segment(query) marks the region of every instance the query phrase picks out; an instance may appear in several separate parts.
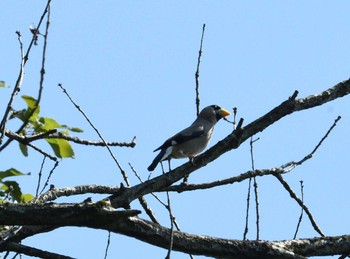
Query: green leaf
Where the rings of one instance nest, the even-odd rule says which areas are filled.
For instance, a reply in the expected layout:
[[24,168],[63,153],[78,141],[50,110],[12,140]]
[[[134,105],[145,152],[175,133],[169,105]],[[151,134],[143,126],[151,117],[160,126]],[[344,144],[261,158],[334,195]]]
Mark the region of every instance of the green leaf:
[[18,202],[21,202],[22,193],[18,183],[14,181],[6,181],[1,183],[3,183],[3,185],[1,187],[5,192],[10,194],[13,199]]
[[5,81],[0,81],[0,87],[5,87]]
[[27,174],[24,174],[17,170],[13,168],[11,168],[5,171],[0,171],[0,181],[3,181],[1,180],[7,177],[16,176],[22,176]]
[[33,109],[36,107],[36,108],[36,109],[32,115],[29,119],[30,122],[34,123],[38,117],[38,115],[40,112],[40,107],[38,104],[37,108],[36,106],[37,102],[37,100],[31,96],[23,95],[22,98],[26,103],[28,107],[25,118],[27,118],[30,113],[32,113]]
[[19,146],[22,153],[25,157],[28,157],[28,149],[27,145],[25,145],[21,143],[19,143]]
[[70,127],[66,125],[62,125],[62,127],[68,129],[70,131],[79,133],[84,132],[82,129],[75,127]]
[[22,97],[26,103],[28,107],[28,108],[33,109],[35,108],[37,102],[38,101],[34,98],[30,96],[24,95]]
[[49,130],[55,129],[58,128],[62,128],[62,125],[61,125],[55,120],[51,118],[48,118],[40,117],[39,122],[43,123],[42,124],[40,128],[45,132]]
[[71,127],[73,128],[69,128],[70,131],[80,133],[85,132],[81,129],[76,127]]
[[27,203],[31,201],[36,196],[34,196],[31,194],[22,194],[21,197],[21,203]]
[[61,158],[65,158],[69,157],[74,158],[74,152],[71,146],[67,140],[61,139],[45,139],[50,145],[54,152],[57,157]]

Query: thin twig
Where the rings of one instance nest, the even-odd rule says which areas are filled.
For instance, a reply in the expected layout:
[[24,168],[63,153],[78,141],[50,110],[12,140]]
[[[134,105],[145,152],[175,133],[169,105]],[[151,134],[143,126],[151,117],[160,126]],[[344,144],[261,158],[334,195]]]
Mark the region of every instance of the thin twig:
[[57,157],[53,156],[41,149],[37,147],[30,143],[27,144],[27,145],[40,153],[47,157],[53,161],[57,162],[55,161],[57,161]]
[[236,120],[238,108],[236,107],[233,108],[234,119],[233,124],[234,130],[236,130]]
[[[43,36],[44,38],[43,50],[42,55],[42,62],[41,66],[40,75],[39,90],[35,105],[33,109],[31,110],[26,119],[28,121],[29,119],[35,112],[38,108],[40,103],[44,86],[45,70],[46,51],[47,47],[47,43],[48,35],[50,24],[50,13],[51,15],[50,8],[50,4],[48,4],[47,7],[47,17],[45,33]],[[32,37],[35,38],[36,34]],[[40,31],[38,30],[37,30],[38,32]],[[26,122],[25,125],[27,124]]]
[[319,227],[313,217],[311,213],[304,203],[299,199],[295,193],[288,184],[279,173],[274,174],[274,175],[280,182],[289,193],[290,195],[303,209],[308,216],[311,223],[317,233],[319,233],[322,237],[326,236],[324,234]]
[[[145,211],[148,216],[149,216],[152,221],[153,222],[159,224],[159,222],[156,218],[153,212],[149,207],[144,197],[143,196],[139,198],[139,201],[141,205]],[[129,165],[131,169],[134,173],[141,183],[143,182],[141,178],[134,168],[131,164],[130,162]],[[156,196],[153,193],[151,194],[154,196]]]
[[253,178],[254,184],[254,188],[255,200],[256,216],[256,225],[257,231],[256,240],[260,240],[260,220],[259,203],[258,190],[258,186],[257,182],[256,177]]
[[12,105],[15,97],[21,89],[24,73],[25,60],[24,58],[23,43],[21,37],[21,33],[18,31],[16,31],[17,36],[18,34],[18,39],[20,46],[21,57],[20,72],[15,85],[8,104],[1,122],[0,127],[0,145],[2,144],[3,138],[5,134],[6,122],[7,124],[8,116],[9,114],[12,109]]
[[200,105],[199,88],[199,75],[200,65],[202,53],[203,39],[204,39],[205,27],[207,25],[203,24],[200,45],[199,53],[197,63],[197,68],[195,73],[196,91],[196,111],[197,117],[200,111]]
[[118,167],[120,171],[127,186],[130,186],[130,184],[127,176],[125,171],[123,169],[118,161],[110,148],[107,144],[107,143],[99,131],[93,124],[90,119],[89,119],[85,113],[75,102],[70,96],[66,90],[60,82],[58,85],[61,89],[62,89],[64,93],[68,98],[71,102],[76,108],[84,117],[92,128],[93,128],[105,145],[113,160],[114,160]]
[[[253,177],[254,183],[254,188],[255,200],[256,218],[256,222],[257,234],[256,239],[259,240],[260,238],[260,219],[259,206],[258,191],[258,187],[256,178],[255,176]],[[251,138],[250,143],[251,149],[250,147],[251,162],[252,166],[252,170],[255,171],[255,164],[254,157],[253,146],[254,142],[258,141],[260,138],[255,139],[254,141],[252,137]]]
[[235,176],[221,180],[206,183],[194,184],[189,184],[185,185],[183,184],[173,185],[163,189],[159,190],[160,191],[174,191],[179,193],[187,191],[202,190],[208,189],[235,183],[244,181],[245,180],[249,179],[255,176],[259,176],[261,177],[267,175],[272,175],[276,173],[277,172],[281,174],[283,174],[288,173],[288,172],[280,168],[271,168],[269,169],[263,169],[252,171],[248,171],[237,176]]
[[109,231],[108,230],[108,234],[107,245],[106,246],[104,259],[107,259],[109,247],[110,245],[111,232]]
[[59,164],[59,163],[60,162],[56,161],[53,168],[51,170],[45,183],[40,193],[41,195],[47,186],[48,186],[49,182],[50,179],[54,171],[57,167]]
[[305,156],[304,158],[297,162],[293,161],[291,161],[282,165],[281,168],[287,172],[291,171],[292,170],[296,167],[303,164],[306,161],[312,158],[315,153],[322,144],[327,137],[334,128],[339,120],[341,119],[341,116],[338,116],[335,120],[334,122],[327,132],[312,151],[312,152]]
[[169,192],[166,192],[167,196],[167,207],[169,214],[171,224],[170,233],[170,239],[168,251],[166,258],[166,259],[170,259],[172,248],[173,250],[173,246],[174,230],[174,218],[171,207],[170,196]]
[[[302,208],[301,207],[301,212],[297,225],[295,233],[293,239],[296,239],[297,234],[302,220],[303,216],[304,209]],[[303,181],[300,181],[301,196],[301,200],[304,204],[304,193],[303,189],[304,189]]]
[[249,216],[250,200],[251,184],[252,178],[249,178],[248,187],[247,197],[246,201],[247,199],[246,212],[246,219],[244,232],[243,236],[243,240],[246,240],[247,238],[248,230],[249,220]]
[[310,159],[322,144],[336,125],[337,123],[341,118],[341,116],[338,116],[335,120],[333,124],[329,129],[325,135],[320,141],[310,154],[309,154],[301,160],[300,161],[295,163],[295,165],[300,165],[306,161],[306,160]]
[[[260,225],[259,221],[260,217],[259,210],[258,191],[258,187],[256,179],[256,177],[254,176],[249,179],[248,191],[247,196],[246,221],[245,228],[243,239],[246,240],[246,238],[248,231],[249,215],[250,199],[250,195],[252,178],[254,179],[254,192],[255,196],[256,212],[256,219],[257,235],[256,239],[258,240],[260,239],[259,235],[260,231]],[[250,155],[251,159],[252,171],[253,173],[255,170],[255,166],[254,157],[253,146],[254,142],[258,141],[260,139],[258,138],[254,140],[251,136],[250,141]]]
[[43,156],[43,159],[40,170],[39,169],[38,180],[36,191],[36,195],[34,196],[38,197],[39,193],[40,184],[42,175],[43,168],[45,163],[46,156]]
[[136,136],[134,136],[132,140],[129,142],[108,142],[94,141],[81,139],[77,137],[73,137],[62,133],[63,132],[58,132],[55,134],[51,134],[45,138],[55,138],[64,139],[68,141],[71,141],[77,144],[89,145],[96,146],[103,146],[103,147],[107,145],[110,146],[129,147],[135,147],[136,143]]
[[236,130],[237,126],[236,127],[237,123],[236,121],[237,117],[237,113],[238,109],[239,108],[236,107],[232,108],[233,112],[233,121],[231,121],[226,117],[225,117],[222,119],[233,125],[233,130]]
[[8,138],[16,140],[23,144],[26,144],[35,141],[47,138],[50,139],[64,139],[68,141],[71,141],[77,144],[97,146],[103,146],[103,147],[107,144],[108,146],[131,147],[135,147],[136,143],[136,137],[132,137],[134,138],[129,142],[107,142],[105,143],[101,141],[84,140],[77,137],[73,137],[65,134],[62,132],[57,132],[57,129],[55,129],[49,130],[45,132],[39,133],[29,136],[24,136],[21,134],[9,131],[10,130],[6,129],[5,134]]

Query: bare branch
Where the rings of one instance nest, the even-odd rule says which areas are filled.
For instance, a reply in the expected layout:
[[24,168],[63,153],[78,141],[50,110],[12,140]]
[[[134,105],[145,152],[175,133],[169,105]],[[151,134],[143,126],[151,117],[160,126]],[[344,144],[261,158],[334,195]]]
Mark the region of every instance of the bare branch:
[[27,145],[40,153],[49,158],[53,161],[57,162],[57,157],[53,156],[41,149],[37,147],[30,143],[27,144]]
[[174,217],[172,212],[170,196],[169,192],[166,192],[167,196],[167,208],[169,213],[170,221],[170,226],[171,224],[170,231],[170,239],[169,243],[168,252],[166,258],[166,259],[170,259],[171,253],[172,249],[173,251],[174,233],[174,221],[175,217]]
[[78,144],[88,145],[97,146],[111,146],[130,147],[135,147],[136,143],[136,137],[132,137],[134,138],[130,141],[132,142],[105,142],[86,140],[81,139],[77,137],[72,137],[64,134],[60,132],[56,133],[58,134],[51,134],[46,138],[55,138],[64,139],[68,141],[71,141]]
[[61,132],[57,132],[57,129],[53,129],[46,132],[44,132],[36,134],[29,136],[25,136],[21,134],[16,133],[6,129],[5,134],[8,138],[16,140],[21,143],[23,144],[27,144],[31,142],[47,138],[50,139],[50,138],[55,139],[64,139],[68,141],[71,141],[78,144],[88,145],[95,146],[101,146],[105,147],[106,145],[110,146],[131,147],[135,147],[136,143],[136,137],[132,137],[134,138],[129,142],[104,142],[88,140],[81,139],[77,137],[73,137],[65,134]]
[[118,161],[112,151],[107,144],[103,137],[99,131],[93,124],[91,121],[84,112],[75,102],[70,96],[66,90],[60,82],[58,85],[60,87],[71,102],[83,116],[87,121],[92,128],[93,128],[100,138],[105,145],[105,146],[113,159],[117,165],[120,171],[127,186],[130,186],[130,184],[127,176],[125,171],[123,169]]
[[310,221],[316,232],[320,234],[323,238],[325,236],[317,224],[308,208],[297,196],[293,190],[292,190],[288,184],[279,173],[274,174],[274,175],[280,182],[289,193],[290,195],[299,205],[305,212],[308,216]]
[[41,195],[47,186],[48,186],[49,182],[50,179],[56,168],[58,167],[59,163],[60,162],[56,161],[53,167],[50,171],[48,176],[46,180],[40,193]]
[[[152,221],[153,222],[159,224],[159,222],[156,218],[152,210],[148,205],[144,197],[142,196],[143,197],[139,197],[138,199],[142,207],[145,211],[146,213]],[[129,165],[131,169],[139,180],[141,182],[143,182],[141,178],[134,168],[131,164],[130,162]]]
[[108,257],[108,252],[110,244],[111,233],[109,230],[108,234],[107,245],[106,246],[104,259],[107,259]]
[[[301,212],[299,218],[296,229],[293,239],[296,239],[299,229],[300,225],[302,221],[304,209],[302,208],[301,207]],[[304,188],[303,181],[300,181],[301,196],[301,200],[303,204],[304,202]]]
[[325,135],[316,146],[312,151],[311,153],[306,156],[301,160],[297,162],[292,162],[288,164],[291,166],[295,166],[300,165],[306,161],[307,160],[311,159],[314,154],[322,144],[326,138],[327,138],[330,133],[335,127],[337,123],[341,118],[341,116],[338,116],[335,120],[333,124],[329,129]]
[[24,74],[24,70],[25,62],[23,49],[23,45],[21,37],[21,33],[17,30],[18,40],[20,44],[21,58],[20,71],[14,88],[7,106],[3,117],[0,126],[0,144],[1,146],[4,136],[7,122],[9,114],[12,109],[12,105],[15,97],[17,95],[21,88]]
[[69,196],[85,194],[89,193],[100,194],[112,194],[118,192],[120,189],[117,187],[108,186],[86,185],[81,185],[83,186],[78,186],[66,188],[57,189],[55,188],[51,188],[50,190],[34,199],[36,200],[33,201],[37,203],[42,203],[55,200],[58,198],[65,196]]
[[214,181],[209,183],[196,184],[178,185],[171,186],[161,190],[159,191],[175,191],[180,193],[186,191],[203,190],[212,188],[225,185],[230,184],[241,182],[248,179],[258,176],[272,175],[277,172],[281,174],[287,173],[287,172],[280,168],[273,168],[269,169],[263,169],[251,171],[248,171],[237,176],[231,177],[226,179]]
[[13,242],[9,242],[4,245],[4,250],[9,251],[15,252],[23,254],[30,256],[34,256],[39,258],[56,259],[72,259],[72,257],[62,255],[50,252],[27,246]]
[[197,117],[200,111],[200,106],[199,89],[199,75],[200,65],[202,53],[203,39],[204,39],[205,27],[207,25],[203,24],[200,45],[198,57],[197,63],[197,67],[195,75],[196,86],[195,91],[196,89],[196,111]]
[[39,194],[39,190],[41,181],[42,173],[45,162],[46,156],[45,157],[44,155],[43,160],[41,164],[40,170],[38,174],[38,181],[37,185],[36,192],[35,196],[37,197]]

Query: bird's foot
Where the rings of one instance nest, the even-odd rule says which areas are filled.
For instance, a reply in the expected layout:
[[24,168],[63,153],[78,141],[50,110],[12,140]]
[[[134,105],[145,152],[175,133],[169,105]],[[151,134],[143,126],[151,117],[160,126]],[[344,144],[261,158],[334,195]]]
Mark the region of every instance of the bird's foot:
[[183,179],[183,181],[181,185],[187,185],[188,183],[188,179],[189,175],[186,174]]
[[194,157],[192,156],[190,157],[189,158],[189,163],[190,161],[192,165],[195,165],[194,161]]

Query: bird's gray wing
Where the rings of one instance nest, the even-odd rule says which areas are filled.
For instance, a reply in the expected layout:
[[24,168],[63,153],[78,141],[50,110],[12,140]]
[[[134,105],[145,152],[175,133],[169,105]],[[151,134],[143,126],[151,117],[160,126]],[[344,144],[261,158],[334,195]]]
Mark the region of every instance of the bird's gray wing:
[[176,134],[170,138],[165,141],[161,146],[154,150],[154,151],[163,150],[171,146],[177,145],[198,137],[202,136],[204,133],[204,126],[200,125],[191,125],[191,126],[187,128]]

